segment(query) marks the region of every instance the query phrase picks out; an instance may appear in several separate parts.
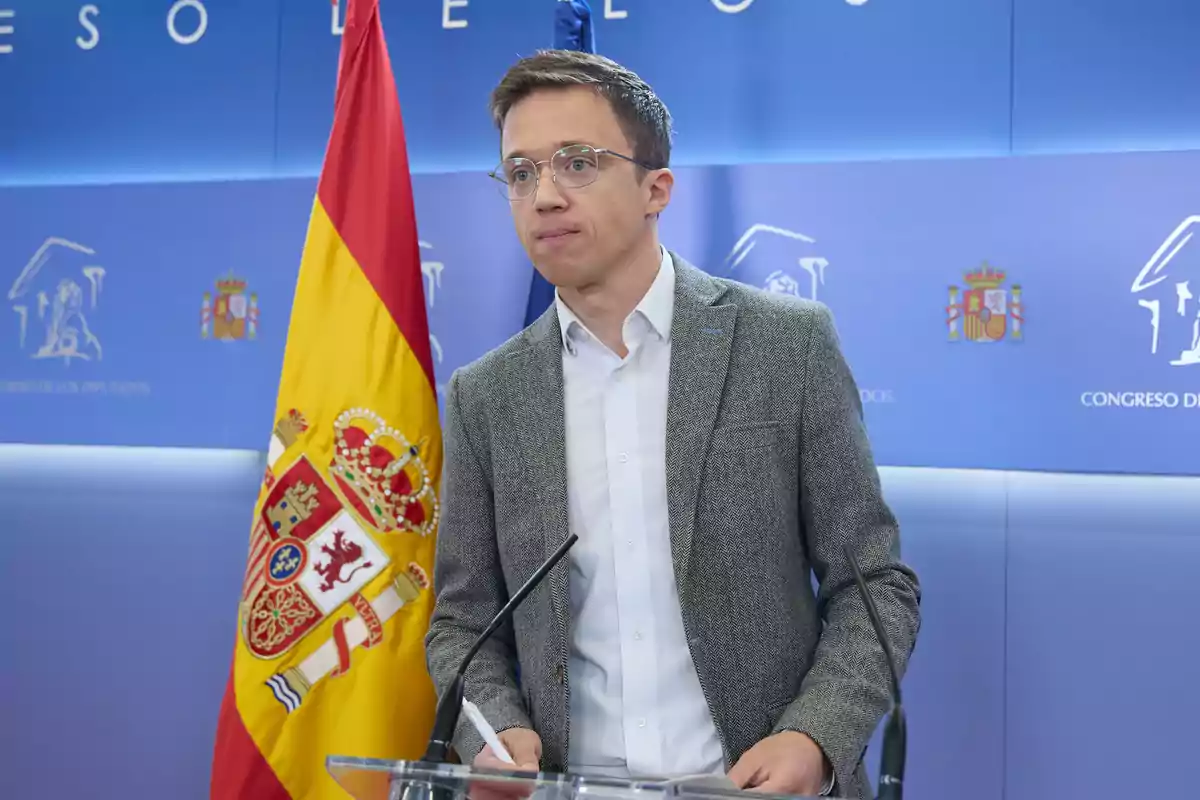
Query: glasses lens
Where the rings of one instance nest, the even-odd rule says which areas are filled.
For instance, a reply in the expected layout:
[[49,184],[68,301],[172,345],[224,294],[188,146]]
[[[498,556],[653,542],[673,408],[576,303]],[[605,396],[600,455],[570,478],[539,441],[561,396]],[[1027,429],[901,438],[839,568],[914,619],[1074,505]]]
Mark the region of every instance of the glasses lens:
[[537,181],[537,172],[536,167],[531,160],[520,158],[514,158],[502,162],[493,174],[504,185],[502,189],[506,195],[512,198],[520,198],[525,197],[532,193]]
[[557,181],[566,187],[577,188],[585,186],[595,181],[598,175],[598,161],[599,155],[593,148],[582,145],[575,145],[563,149],[555,154],[552,164]]

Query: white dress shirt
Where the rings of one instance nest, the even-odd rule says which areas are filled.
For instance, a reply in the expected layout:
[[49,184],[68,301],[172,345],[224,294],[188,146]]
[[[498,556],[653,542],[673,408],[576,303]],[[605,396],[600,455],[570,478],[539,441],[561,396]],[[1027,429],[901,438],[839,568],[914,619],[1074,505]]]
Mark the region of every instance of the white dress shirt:
[[556,304],[563,335],[563,366],[570,529],[580,537],[570,552],[571,637],[569,665],[570,691],[569,771],[581,773],[642,777],[724,772],[723,751],[688,648],[672,566],[665,471],[665,442],[675,275],[672,261],[664,249],[659,272],[649,291],[623,324],[623,339],[629,355],[622,359],[600,342],[556,295]]

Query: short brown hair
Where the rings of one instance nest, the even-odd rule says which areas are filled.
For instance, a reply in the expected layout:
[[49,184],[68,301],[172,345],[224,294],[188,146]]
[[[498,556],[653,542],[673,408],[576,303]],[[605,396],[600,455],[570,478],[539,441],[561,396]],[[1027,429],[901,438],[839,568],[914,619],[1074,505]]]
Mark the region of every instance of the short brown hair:
[[537,90],[578,86],[590,87],[606,98],[617,117],[625,134],[633,144],[632,157],[646,166],[655,169],[669,167],[671,145],[672,121],[669,111],[647,83],[631,70],[606,57],[572,50],[542,50],[515,63],[507,72],[493,91],[490,102],[491,114],[498,129],[502,129],[507,114],[514,105]]

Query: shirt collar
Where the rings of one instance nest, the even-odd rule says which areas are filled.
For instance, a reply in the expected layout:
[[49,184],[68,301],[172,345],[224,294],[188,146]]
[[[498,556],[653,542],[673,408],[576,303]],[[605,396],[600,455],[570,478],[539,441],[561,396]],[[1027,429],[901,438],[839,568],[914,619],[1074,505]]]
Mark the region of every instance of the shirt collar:
[[[630,320],[639,315],[647,321],[654,332],[663,340],[668,339],[673,318],[675,273],[672,259],[664,247],[660,245],[661,257],[660,266],[656,276],[650,287],[629,317]],[[555,302],[564,346],[571,352],[574,348],[571,337],[587,331],[586,327],[578,317],[562,300],[556,288],[555,293]]]

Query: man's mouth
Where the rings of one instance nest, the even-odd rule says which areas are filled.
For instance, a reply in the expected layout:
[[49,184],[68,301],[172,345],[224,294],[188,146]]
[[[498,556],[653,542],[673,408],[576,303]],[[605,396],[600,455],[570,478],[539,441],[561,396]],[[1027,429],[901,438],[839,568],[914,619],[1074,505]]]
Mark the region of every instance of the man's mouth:
[[555,241],[564,239],[579,232],[575,229],[563,228],[556,228],[538,232],[536,239],[544,241]]

